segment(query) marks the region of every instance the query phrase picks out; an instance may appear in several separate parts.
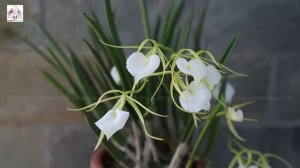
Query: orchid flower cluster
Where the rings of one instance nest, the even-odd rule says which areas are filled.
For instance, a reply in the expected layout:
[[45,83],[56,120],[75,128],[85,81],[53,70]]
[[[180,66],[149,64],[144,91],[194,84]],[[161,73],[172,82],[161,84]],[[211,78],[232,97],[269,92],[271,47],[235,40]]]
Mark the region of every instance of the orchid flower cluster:
[[[152,77],[157,77],[160,81],[151,99],[152,101],[161,86],[167,88],[170,97],[173,103],[180,111],[191,115],[196,129],[200,121],[207,120],[211,114],[210,112],[214,103],[219,103],[223,109],[217,112],[217,117],[224,116],[227,122],[228,127],[232,134],[239,140],[243,141],[246,140],[239,135],[234,126],[234,122],[242,122],[249,119],[245,118],[243,112],[240,108],[252,102],[245,103],[231,106],[226,106],[230,103],[235,91],[233,87],[230,83],[226,85],[225,96],[221,94],[221,81],[223,76],[229,73],[240,76],[244,76],[217,62],[213,55],[208,51],[204,50],[196,51],[189,49],[182,49],[176,52],[171,49],[164,46],[151,39],[146,39],[138,46],[115,46],[102,42],[104,44],[110,47],[121,48],[136,48],[137,50],[127,57],[126,68],[135,80],[131,90],[124,91],[115,89],[107,91],[95,102],[85,107],[78,109],[70,109],[73,110],[81,110],[92,111],[101,103],[109,101],[115,102],[111,109],[102,116],[95,124],[101,131],[98,142],[95,149],[100,145],[105,135],[108,141],[116,132],[124,128],[131,115],[135,113],[141,124],[147,137],[157,140],[164,140],[161,138],[150,134],[147,130],[145,123],[145,117],[149,114],[159,117],[169,117],[153,111],[141,103],[134,95],[142,91]],[[237,153],[231,164],[238,162],[240,168],[244,167],[255,168],[255,164],[265,164],[259,161],[255,162],[248,158],[247,162],[245,165],[241,154]],[[122,82],[117,68],[113,66],[110,73],[115,84],[121,84]],[[130,106],[133,111],[131,111],[125,106],[126,102]],[[249,166],[250,162],[254,164]],[[170,85],[163,85],[167,83]]]
[[[211,108],[211,100],[213,96],[217,99],[220,89],[220,83],[223,73],[220,69],[239,75],[242,75],[218,63],[209,51],[203,50],[196,52],[190,49],[181,49],[176,53],[172,53],[170,57],[164,54],[163,50],[172,51],[172,50],[159,44],[155,41],[151,39],[146,39],[138,46],[138,50],[134,52],[127,58],[126,67],[129,72],[134,78],[134,82],[131,91],[111,90],[104,93],[98,100],[98,101],[87,106],[76,110],[84,110],[91,111],[97,107],[100,103],[117,99],[117,103],[99,120],[94,124],[102,131],[99,140],[98,146],[105,135],[108,139],[116,132],[124,127],[131,113],[123,109],[126,102],[130,104],[135,111],[144,128],[146,135],[157,140],[163,140],[149,134],[146,128],[143,114],[140,108],[151,114],[161,117],[168,117],[152,111],[146,107],[133,97],[134,93],[139,93],[145,86],[149,77],[161,77],[161,80],[154,94],[151,99],[151,101],[161,86],[166,75],[171,75],[171,80],[169,88],[171,98],[177,108],[184,112],[189,113],[193,116],[195,126],[198,127],[198,123],[201,119],[205,119]],[[231,106],[226,111],[226,118],[233,121],[239,122],[243,121],[243,112],[240,110],[235,111]],[[113,79],[117,84],[122,82],[118,71],[116,67],[112,67],[110,72]],[[234,93],[233,85],[228,85],[227,96],[226,102],[230,102]],[[160,66],[162,65],[161,72],[156,72]],[[106,96],[119,94],[119,95],[106,98]],[[104,44],[113,47],[123,47],[121,46],[113,46],[109,44]],[[175,98],[176,92],[180,97]],[[208,59],[203,56],[208,54]],[[149,42],[151,46],[147,46]]]

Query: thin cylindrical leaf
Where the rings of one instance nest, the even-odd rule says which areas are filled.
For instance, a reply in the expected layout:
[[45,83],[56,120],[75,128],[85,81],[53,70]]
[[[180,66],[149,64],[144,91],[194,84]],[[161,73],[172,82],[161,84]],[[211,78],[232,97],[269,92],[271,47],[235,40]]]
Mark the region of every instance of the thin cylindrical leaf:
[[73,69],[77,77],[79,82],[81,83],[82,87],[84,90],[85,94],[91,102],[95,102],[98,99],[99,95],[98,91],[95,86],[91,79],[90,78],[86,70],[80,62],[74,52],[70,50],[71,59],[73,67]]
[[194,43],[193,48],[196,52],[197,51],[201,49],[201,43],[202,33],[204,25],[205,18],[207,10],[207,3],[205,2],[202,3],[203,7],[199,10],[201,10],[201,12],[198,23],[197,24],[196,29],[194,35]]
[[190,31],[193,18],[193,10],[191,10],[187,16],[186,21],[186,22],[182,31],[181,32],[181,37],[179,41],[179,48],[185,48],[187,44]]
[[155,41],[156,40],[158,42],[160,42],[160,39],[158,39],[159,37],[161,22],[161,18],[159,15],[156,20],[155,26],[154,29],[153,37]]
[[70,75],[67,69],[66,69],[67,67],[61,62],[59,58],[50,47],[46,46],[46,49],[49,53],[51,57],[52,55],[53,60],[55,60],[59,68],[59,71],[62,76],[66,78],[72,88],[76,94],[76,96],[81,97],[82,95],[82,93],[79,87],[74,81],[72,77]]
[[52,36],[46,29],[43,25],[39,24],[39,26],[45,36],[46,36],[50,43],[57,52],[59,52],[60,56],[62,56],[62,57],[66,63],[70,64],[70,63],[66,54],[57,42]]
[[230,58],[238,43],[240,36],[240,35],[241,34],[237,33],[234,38],[233,38],[231,42],[225,51],[219,62],[221,63],[219,64],[226,65]]
[[54,63],[52,59],[50,59],[48,55],[44,52],[37,47],[39,46],[37,46],[30,41],[31,40],[25,39],[24,38],[25,43],[26,43],[41,56],[53,67],[57,70],[59,69],[58,66]]
[[148,16],[147,5],[145,1],[146,0],[140,0],[140,5],[142,18],[143,26],[144,30],[145,38],[149,38],[150,39],[151,37],[151,33],[149,32],[151,32],[149,24],[149,20]]

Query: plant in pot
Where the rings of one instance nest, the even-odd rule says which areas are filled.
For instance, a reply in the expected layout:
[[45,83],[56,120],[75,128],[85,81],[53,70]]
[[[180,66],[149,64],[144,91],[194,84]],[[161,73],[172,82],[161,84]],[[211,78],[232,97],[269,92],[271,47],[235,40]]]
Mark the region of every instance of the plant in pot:
[[[43,73],[47,79],[73,103],[75,107],[70,111],[80,111],[91,128],[99,138],[94,154],[91,160],[91,167],[95,168],[106,167],[110,168],[119,167],[167,167],[171,168],[182,167],[209,167],[214,165],[209,160],[209,155],[219,134],[220,120],[225,120],[234,140],[229,140],[228,148],[234,155],[228,167],[270,167],[268,160],[274,158],[283,162],[287,167],[291,167],[287,162],[278,156],[271,154],[264,154],[256,150],[248,149],[241,144],[245,139],[240,136],[234,126],[235,123],[242,122],[250,119],[245,118],[241,108],[253,102],[243,102],[234,105],[230,104],[234,91],[232,85],[228,83],[228,76],[246,76],[231,69],[226,65],[239,40],[239,33],[232,39],[220,60],[216,59],[212,53],[204,48],[200,42],[206,8],[206,3],[204,3],[199,17],[194,18],[194,10],[188,10],[187,15],[183,11],[185,0],[169,1],[166,14],[157,17],[154,26],[149,24],[148,9],[145,0],[140,0],[140,8],[145,35],[145,39],[137,45],[130,46],[122,45],[119,36],[115,23],[114,14],[109,0],[103,0],[108,31],[104,30],[102,23],[94,12],[84,15],[92,33],[91,40],[84,40],[85,45],[90,49],[92,57],[78,57],[75,51],[61,47],[42,25],[41,29],[49,41],[44,50],[27,41],[56,71],[55,75],[45,70]],[[195,19],[197,25],[193,31],[192,24]],[[57,75],[63,76],[62,80],[58,80]],[[133,52],[127,56],[124,51]],[[179,23],[180,18],[185,20]],[[191,45],[187,45],[190,40]]]

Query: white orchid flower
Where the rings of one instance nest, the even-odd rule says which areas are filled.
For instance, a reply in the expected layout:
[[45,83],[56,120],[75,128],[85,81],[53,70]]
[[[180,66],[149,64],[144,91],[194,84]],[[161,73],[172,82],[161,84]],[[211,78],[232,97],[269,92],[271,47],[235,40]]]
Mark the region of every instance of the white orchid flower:
[[179,101],[182,107],[186,110],[190,112],[198,112],[201,110],[209,110],[210,108],[210,104],[211,94],[207,87],[201,82],[198,82],[192,81],[188,87],[187,85],[187,90],[184,90],[180,96],[179,99]]
[[121,80],[119,73],[116,67],[114,66],[113,66],[110,72],[111,75],[116,84],[120,84]]
[[219,71],[212,65],[209,65],[205,68],[207,68],[207,73],[205,77],[205,79],[207,83],[210,90],[213,90],[214,86],[218,84],[219,83],[221,79],[221,75]]
[[119,130],[123,128],[129,117],[129,112],[128,112],[118,109],[114,110],[110,110],[99,120],[95,123],[98,128],[102,131],[103,131],[107,138],[108,139],[115,133]]
[[233,121],[237,122],[241,122],[245,119],[244,118],[242,110],[238,109],[238,110],[233,109],[235,108],[229,107],[228,108],[228,112],[226,116],[227,116],[227,118]]
[[160,64],[160,59],[158,55],[154,55],[146,56],[142,53],[140,52],[133,52],[128,58],[126,63],[126,67],[127,69],[134,78],[136,83],[143,78],[150,75],[156,71]]
[[[232,84],[228,82],[226,83],[225,96],[225,102],[227,103],[231,103],[234,95],[235,95],[235,90]],[[214,89],[212,93],[214,98],[217,99],[219,96],[221,88],[221,87],[220,83],[219,85],[217,85]]]
[[176,64],[179,70],[188,75],[189,75],[193,76],[194,80],[195,81],[199,82],[201,79],[205,77],[207,73],[207,69],[205,64],[199,59],[192,59],[189,61],[183,58],[179,58],[176,60]]

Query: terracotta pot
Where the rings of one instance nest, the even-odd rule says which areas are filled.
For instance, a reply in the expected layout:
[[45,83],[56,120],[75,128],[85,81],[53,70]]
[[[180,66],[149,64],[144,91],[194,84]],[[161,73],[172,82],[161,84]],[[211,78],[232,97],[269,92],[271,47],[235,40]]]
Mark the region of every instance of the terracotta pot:
[[[92,155],[90,161],[90,168],[109,168],[120,167],[116,165],[113,159],[105,149],[101,148],[95,150]],[[196,158],[194,162],[192,167],[195,168],[205,168],[206,162],[201,160],[198,158]]]
[[102,148],[98,148],[98,149],[94,151],[91,157],[90,162],[90,168],[107,168],[112,166],[108,165],[114,163],[114,160],[113,159],[106,150]]
[[196,158],[192,166],[192,168],[206,168],[207,162],[202,160],[198,158]]

